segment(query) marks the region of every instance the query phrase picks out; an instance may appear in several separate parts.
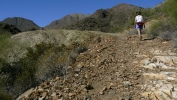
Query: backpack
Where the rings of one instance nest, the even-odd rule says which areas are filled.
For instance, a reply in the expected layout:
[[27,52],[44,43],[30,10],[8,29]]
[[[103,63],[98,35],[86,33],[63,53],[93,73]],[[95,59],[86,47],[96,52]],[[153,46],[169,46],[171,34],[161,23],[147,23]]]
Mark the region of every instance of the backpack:
[[138,24],[137,22],[138,26],[142,27],[144,23],[142,22],[138,22]]

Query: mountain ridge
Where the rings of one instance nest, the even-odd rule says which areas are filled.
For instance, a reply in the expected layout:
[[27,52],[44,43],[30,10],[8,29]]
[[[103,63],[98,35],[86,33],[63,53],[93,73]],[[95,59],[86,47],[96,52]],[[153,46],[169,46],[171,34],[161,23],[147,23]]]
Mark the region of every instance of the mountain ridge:
[[[140,10],[136,8],[138,8],[142,9],[141,7],[135,6],[128,4],[123,3],[112,7],[112,8],[103,9],[99,9],[97,10],[92,14],[79,14],[73,13],[75,14],[69,14],[61,18],[62,19],[55,20],[50,23],[44,27],[41,27],[31,20],[25,18],[19,17],[10,17],[5,19],[1,21],[2,23],[11,24],[15,26],[22,31],[34,30],[39,29],[73,29],[86,30],[100,31],[108,32],[105,30],[114,30],[114,26],[115,27],[117,27],[121,26],[116,23],[125,24],[123,23],[127,20],[127,16],[128,18],[132,17],[126,13],[132,14],[133,11],[130,10],[135,9]],[[122,21],[115,19],[118,19],[123,17]],[[105,15],[110,17],[103,18]],[[126,18],[123,18],[124,16]],[[127,12],[126,10],[127,8]],[[131,13],[129,13],[130,11]],[[112,27],[113,29],[111,29]],[[135,13],[135,10],[134,11]],[[122,14],[119,14],[120,13]],[[99,24],[101,25],[98,25]]]
[[1,21],[1,23],[10,24],[8,25],[13,25],[22,31],[37,30],[41,28],[35,23],[31,20],[25,18],[19,17],[7,17],[9,18],[5,18],[5,19]]
[[48,25],[43,28],[45,28],[49,29],[49,28],[53,29],[60,28],[66,28],[67,26],[77,22],[84,18],[91,16],[88,14],[75,14],[77,13],[73,14],[67,15],[60,19],[53,21]]

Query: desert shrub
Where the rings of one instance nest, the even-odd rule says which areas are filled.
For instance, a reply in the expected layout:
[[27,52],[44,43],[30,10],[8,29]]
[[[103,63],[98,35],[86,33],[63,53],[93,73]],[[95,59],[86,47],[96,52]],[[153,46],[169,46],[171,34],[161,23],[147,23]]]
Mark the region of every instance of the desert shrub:
[[47,44],[43,42],[42,43],[35,45],[34,49],[30,47],[27,48],[28,53],[26,55],[27,57],[37,60],[41,54],[42,55],[46,50],[50,50],[49,49],[54,47],[54,44],[48,43],[50,44]]
[[167,41],[172,40],[173,35],[172,32],[168,31],[166,31],[161,33],[160,34],[159,36],[162,40]]
[[[0,79],[0,100],[10,100],[11,98],[11,96],[4,92],[4,84],[5,80]],[[1,69],[5,62],[4,60],[0,58],[0,69]],[[0,77],[1,77],[1,76],[0,75]]]
[[[3,81],[3,84],[1,84],[2,89],[3,87],[3,91],[6,95],[8,92],[11,96],[15,96],[21,93],[25,90],[29,88],[29,87],[33,85],[32,84],[34,85],[34,75],[33,75],[35,71],[34,63],[33,62],[31,63],[31,61],[26,59],[25,61],[24,59],[17,62],[9,63],[3,63],[1,68],[0,71],[0,77],[1,75],[0,81]],[[28,64],[29,62],[30,64]]]
[[155,38],[156,37],[162,32],[166,30],[168,30],[168,24],[163,23],[165,22],[159,21],[155,21],[157,22],[152,23],[149,29],[146,33],[147,33],[148,37]]
[[[0,69],[0,77],[1,75],[0,81],[3,81],[4,83],[5,84],[1,87],[4,87],[5,91],[6,91],[12,95],[16,95],[23,92],[27,89],[31,87],[32,86],[36,85],[37,83],[35,75],[37,69],[37,65],[38,59],[45,51],[53,47],[53,44],[46,44],[42,43],[37,45],[36,46],[33,50],[33,48],[28,48],[27,51],[28,51],[25,57],[24,58],[20,58],[19,60],[15,62],[7,63],[6,62],[0,63],[1,68]],[[2,62],[2,60],[0,61]]]
[[164,2],[163,9],[162,7],[164,14],[165,12],[166,17],[168,17],[168,22],[169,20],[170,24],[175,25],[177,24],[177,9],[176,4],[177,6],[177,0],[166,0],[165,4]]
[[173,42],[173,47],[176,48],[177,48],[177,39],[174,39]]
[[[163,39],[163,37],[165,41],[165,38],[169,37],[167,38],[172,39],[170,37],[172,36],[169,36],[173,34],[172,33],[175,29],[170,23],[165,21],[160,20],[158,21],[157,21],[151,24],[150,29],[149,27],[149,31],[145,32],[147,33],[149,37],[153,37],[154,38],[159,36],[160,37]],[[171,32],[169,35],[168,32]]]
[[[48,44],[44,43],[40,43],[40,44],[35,45],[35,47],[29,47],[27,48],[27,52],[25,55],[25,57],[21,58],[17,61],[12,62],[8,63],[0,57],[0,82],[2,82],[5,84],[0,84],[0,89],[1,87],[5,90],[3,90],[4,93],[8,93],[13,96],[16,96],[22,93],[26,90],[33,86],[34,86],[40,83],[41,81],[53,78],[55,76],[63,76],[67,75],[67,66],[72,63],[79,53],[81,53],[87,50],[87,48],[82,45],[78,43],[74,43],[74,45],[72,46],[67,47],[63,44],[59,46],[50,43]],[[1,92],[0,90],[0,94],[1,96]]]
[[177,30],[173,32],[172,33],[172,41],[173,39],[172,43],[173,41],[173,47],[176,48],[177,48]]
[[162,32],[159,36],[162,40],[167,41],[172,41],[173,45],[173,47],[177,48],[177,31],[171,32],[173,31],[164,31],[166,32]]
[[172,35],[174,41],[176,38],[177,40],[177,30],[173,31],[172,33],[173,37]]
[[[0,37],[0,53],[1,51],[0,56],[0,58],[2,58],[7,61],[11,62],[15,61],[18,57],[15,57],[19,54],[21,54],[21,51],[25,49],[26,46],[25,43],[19,43],[19,42],[12,39],[9,37],[11,36],[10,33],[3,33],[5,34],[1,34]],[[10,59],[13,61],[8,60]]]
[[4,89],[3,85],[3,81],[0,81],[0,100],[11,100],[13,98],[8,94],[4,93],[3,89]]
[[[145,19],[145,21],[149,19],[155,19],[153,18],[160,20],[153,23],[152,22],[151,28],[150,26],[149,30],[150,31],[144,32],[148,34],[148,37],[153,38],[158,37],[158,36],[164,40],[171,40],[172,38],[171,39],[172,31],[173,31],[177,29],[176,24],[177,26],[177,8],[175,6],[177,5],[177,1],[175,0],[168,0],[162,5],[164,6],[154,8],[152,9],[144,9],[143,8],[142,13]],[[162,17],[165,20],[161,20]],[[168,33],[171,32],[170,34]]]
[[36,76],[38,81],[46,80],[52,78],[54,76],[62,76],[66,75],[66,67],[68,62],[70,49],[69,49],[64,45],[60,45],[62,46],[59,46],[52,48],[48,50],[42,55],[41,56],[38,60],[38,68],[36,72]]
[[10,34],[8,33],[3,33],[5,34],[1,34],[0,37],[0,53],[1,51],[0,57],[2,58],[6,58],[8,53],[10,49],[8,48],[10,47],[14,44],[12,43],[14,42],[10,41]]
[[73,43],[73,44],[68,47],[67,47],[64,45],[58,46],[54,48],[52,48],[47,51],[42,55],[41,56],[38,60],[38,70],[36,72],[36,76],[38,79],[38,81],[47,80],[53,78],[55,76],[67,76],[68,72],[67,74],[67,67],[71,64],[75,62],[75,58],[79,55],[78,54],[83,52],[87,50],[87,48],[83,46],[82,45],[77,43]]

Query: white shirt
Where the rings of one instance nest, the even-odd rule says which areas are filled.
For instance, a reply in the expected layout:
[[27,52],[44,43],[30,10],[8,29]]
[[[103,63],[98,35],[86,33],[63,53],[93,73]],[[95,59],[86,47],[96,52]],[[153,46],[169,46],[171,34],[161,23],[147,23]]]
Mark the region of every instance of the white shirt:
[[135,18],[135,22],[144,22],[142,15],[137,15]]

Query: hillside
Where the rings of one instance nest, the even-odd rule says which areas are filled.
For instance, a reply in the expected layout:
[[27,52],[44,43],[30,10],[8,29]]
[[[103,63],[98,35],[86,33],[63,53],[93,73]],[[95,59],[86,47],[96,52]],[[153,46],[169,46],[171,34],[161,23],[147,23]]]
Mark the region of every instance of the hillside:
[[91,16],[88,14],[70,14],[72,15],[67,15],[62,18],[58,20],[56,20],[50,23],[49,25],[45,26],[45,28],[50,29],[62,29],[68,27],[68,26],[81,20],[81,19]]
[[[65,70],[68,72],[63,76],[57,76],[50,80],[42,82],[40,85],[32,88],[20,96],[17,100],[29,99],[54,100],[60,99],[65,100],[70,100],[68,99],[77,100],[138,100],[169,100],[173,100],[177,99],[176,91],[177,91],[176,79],[177,71],[176,67],[177,61],[177,52],[170,41],[163,41],[159,39],[139,41],[137,35],[123,34],[117,34],[113,35],[109,34],[100,34],[96,32],[97,34],[92,34],[88,42],[88,50],[84,52],[79,54],[76,58],[74,63],[68,66],[65,66]],[[145,38],[145,35],[142,37]]]
[[20,31],[36,30],[41,28],[40,27],[32,21],[31,20],[20,17],[13,17],[11,18],[7,18],[1,21],[1,23],[10,24],[8,25],[13,25],[19,29],[20,29]]
[[[154,39],[146,39],[147,34],[143,34],[143,41],[139,41],[137,34],[133,35],[134,28],[119,34],[104,33],[97,31],[88,31],[66,30],[41,30],[24,32],[11,36],[11,39],[20,43],[25,43],[27,47],[32,47],[42,42],[53,43],[57,46],[62,44],[66,45],[65,46],[44,50],[48,44],[37,45],[39,52],[33,51],[29,49],[31,55],[26,54],[35,58],[30,59],[26,58],[20,62],[15,62],[5,67],[13,68],[13,72],[1,73],[3,79],[5,75],[10,75],[6,83],[14,82],[14,85],[8,84],[6,89],[9,89],[9,93],[16,99],[19,94],[21,94],[17,100],[30,99],[52,100],[61,99],[66,100],[70,99],[75,100],[91,99],[92,100],[108,100],[106,99],[117,100],[121,99],[144,100],[154,99],[161,100],[172,100],[177,98],[176,93],[177,88],[176,83],[177,82],[176,77],[177,51],[172,41],[164,41],[158,38]],[[16,61],[18,55],[24,56],[26,51],[18,51],[21,50],[26,50],[23,48],[19,48],[17,44],[12,46],[16,48],[11,48],[13,55],[7,56],[11,58],[15,57]],[[41,49],[45,51],[40,56],[38,53],[42,53]],[[34,71],[32,70],[33,66],[38,69]],[[61,49],[66,47],[65,52]],[[150,27],[148,22],[146,28]],[[37,60],[37,65],[32,65],[36,62]],[[32,78],[28,76],[32,74]],[[17,76],[21,78],[16,79]],[[18,73],[17,75],[13,73]],[[25,90],[26,92],[22,94]]]
[[[91,16],[84,19],[80,21],[75,24],[68,26],[67,30],[68,29],[71,29],[84,30],[101,31],[106,32],[110,32],[119,31],[126,26],[127,27],[132,27],[133,23],[132,17],[133,19],[135,15],[136,10],[137,11],[139,11],[144,8],[122,3],[124,4],[119,4],[111,8],[107,9],[100,9],[98,10],[93,14]],[[131,21],[128,23],[127,20]],[[125,25],[128,24],[129,24],[130,25]]]
[[[176,14],[173,13],[177,11],[174,7],[177,3],[177,0],[168,0],[169,2],[162,4],[162,8],[142,10],[144,15],[151,20],[147,20],[145,29],[142,30],[143,39],[141,41],[137,35],[137,30],[126,25],[131,25],[131,19],[134,18],[134,10],[139,10],[144,9],[131,5],[121,4],[109,9],[102,9],[98,10],[92,15],[79,21],[79,22],[72,25],[74,26],[73,30],[61,29],[50,29],[27,31],[12,35],[0,35],[0,100],[10,100],[8,99],[16,100],[177,100],[177,29]],[[113,25],[119,25],[125,19],[129,22],[122,27],[116,27]],[[118,29],[123,31],[113,33],[109,33]],[[78,28],[76,24],[81,25]],[[163,11],[162,14],[158,12]]]
[[[144,100],[154,99],[161,100],[172,100],[177,98],[176,93],[177,88],[176,83],[177,82],[176,78],[177,50],[172,41],[162,41],[164,40],[159,38],[153,39],[147,39],[147,34],[143,34],[143,41],[139,41],[134,29],[130,29],[118,34],[105,33],[97,31],[88,31],[66,30],[40,30],[24,32],[11,36],[11,40],[15,41],[16,45],[12,45],[10,55],[7,55],[9,60],[11,60],[12,64],[5,67],[13,68],[13,72],[1,73],[3,80],[5,75],[9,76],[9,80],[6,81],[7,87],[4,89],[9,89],[8,93],[12,95],[14,99],[20,100],[27,99],[36,99],[47,100],[58,99],[69,100],[67,99],[78,100],[88,99],[95,100],[108,100],[106,99],[117,100],[121,99]],[[32,47],[43,42],[46,43],[53,43],[57,46],[64,44],[63,48],[67,51],[63,51],[59,46],[51,49],[45,50],[47,44],[37,45],[39,52],[28,49],[30,51],[27,57],[35,57],[31,59],[26,58],[20,62],[13,62],[14,58],[18,61],[18,58],[23,58],[26,52],[25,48]],[[146,23],[146,30],[148,30],[153,22],[154,21]],[[36,72],[32,70],[33,66],[36,68]],[[33,65],[35,63],[36,60],[38,65]],[[41,55],[37,54],[45,51]],[[1,71],[9,71],[4,69]],[[25,44],[22,49],[23,43]],[[14,82],[12,86],[10,85]],[[28,75],[32,75],[32,77]]]

